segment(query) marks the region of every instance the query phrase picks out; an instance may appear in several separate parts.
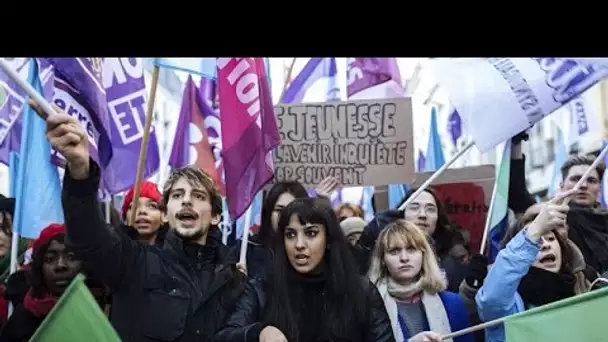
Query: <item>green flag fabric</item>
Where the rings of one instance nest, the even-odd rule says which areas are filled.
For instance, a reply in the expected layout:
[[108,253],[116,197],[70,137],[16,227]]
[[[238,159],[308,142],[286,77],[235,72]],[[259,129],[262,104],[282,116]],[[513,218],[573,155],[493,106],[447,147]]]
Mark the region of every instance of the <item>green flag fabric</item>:
[[602,289],[579,295],[514,315],[505,319],[505,334],[507,342],[549,341],[554,342],[571,342],[576,341],[593,342],[608,341],[608,319],[606,315],[608,308],[608,288]]
[[70,284],[60,299],[42,323],[30,341],[41,342],[76,342],[89,341],[120,342],[120,339],[84,282],[85,277],[80,273]]

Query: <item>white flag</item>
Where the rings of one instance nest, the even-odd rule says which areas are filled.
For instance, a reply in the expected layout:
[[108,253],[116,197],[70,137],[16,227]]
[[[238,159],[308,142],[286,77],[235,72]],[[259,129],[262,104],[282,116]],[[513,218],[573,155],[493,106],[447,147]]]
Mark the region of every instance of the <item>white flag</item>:
[[608,75],[608,68],[580,63],[570,59],[546,58],[478,58],[478,59],[434,61],[431,65],[438,83],[447,91],[452,105],[456,108],[462,119],[464,127],[472,136],[479,150],[483,153],[531,126],[563,106]]

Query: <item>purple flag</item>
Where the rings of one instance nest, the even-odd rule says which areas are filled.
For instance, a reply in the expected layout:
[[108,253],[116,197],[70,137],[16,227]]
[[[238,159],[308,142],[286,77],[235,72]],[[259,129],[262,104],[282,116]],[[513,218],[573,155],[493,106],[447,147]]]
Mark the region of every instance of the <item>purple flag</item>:
[[[91,142],[92,157],[97,159],[103,171],[103,186],[109,193],[114,194],[128,189],[135,183],[137,166],[146,114],[146,93],[142,60],[137,58],[48,58],[54,66],[59,79],[55,85],[54,102],[68,113],[78,118],[88,135]],[[143,178],[149,178],[159,167],[159,155],[156,137],[153,130],[150,134],[148,150]]]
[[[108,113],[111,119],[111,130],[113,155],[104,175],[104,183],[111,194],[127,190],[135,184],[137,167],[143,134],[147,107],[146,103],[147,97],[144,76],[143,60],[139,58],[105,58],[103,84],[106,92]],[[143,175],[144,179],[151,177],[159,168],[160,160],[158,145],[153,125],[152,125],[148,142],[147,156]]]
[[[356,99],[371,98],[382,98],[403,96],[402,82],[397,62],[395,58],[349,58],[348,63],[348,83],[347,92],[349,98],[358,93],[362,93]],[[381,94],[374,91],[377,85],[382,85]],[[369,92],[369,95],[365,94]]]
[[220,180],[217,175],[213,154],[207,138],[203,115],[203,107],[207,105],[202,98],[202,95],[194,83],[191,76],[188,77],[183,95],[181,107],[175,136],[176,136],[169,161],[169,165],[175,168],[182,167],[186,165],[193,164],[206,172],[215,180],[216,184],[220,185]]
[[318,84],[319,86],[324,87],[325,98],[320,101],[334,101],[340,99],[340,91],[337,80],[337,68],[335,58],[311,58],[294,80],[291,83],[285,93],[282,100],[283,103],[295,103],[310,102],[306,98],[307,92]]
[[[0,73],[0,162],[7,165],[9,164],[9,155],[11,151],[19,151],[21,139],[21,115],[26,98],[21,88],[11,79],[4,73]],[[40,60],[39,70],[40,80],[43,86],[44,96],[49,98],[52,93],[53,75],[53,68],[46,61]],[[30,58],[2,58],[24,79],[28,79],[29,69],[29,63],[33,60]]]
[[[112,152],[108,134],[106,129],[96,115],[90,115],[94,113],[86,103],[86,98],[80,91],[71,85],[58,74],[54,83],[54,88],[53,103],[66,113],[78,119],[87,134],[89,142],[89,149],[92,158],[105,168],[109,160],[107,154]],[[60,154],[53,150],[52,155],[54,164],[60,166],[64,166],[65,162]],[[102,150],[105,153],[102,160],[99,155],[100,145],[103,146]]]
[[426,158],[424,154],[420,149],[419,151],[417,161],[417,171],[420,172],[424,171],[425,169]]
[[189,155],[188,151],[190,146],[189,141],[189,127],[191,119],[190,118],[191,114],[189,108],[189,100],[188,95],[191,91],[190,88],[194,86],[191,75],[189,76],[182,97],[182,101],[175,133],[175,137],[168,163],[173,168],[180,168],[190,164]]
[[217,86],[217,81],[203,77],[201,77],[199,89],[203,103],[202,108],[202,112],[208,140],[210,146],[214,157],[216,170],[217,174],[221,181],[219,185],[223,195],[225,195],[224,190],[225,186],[224,169],[221,152],[222,152],[221,125],[219,107],[219,94]]
[[449,131],[454,146],[457,146],[457,142],[460,137],[461,137],[462,133],[462,129],[461,120],[460,116],[456,110],[453,110],[448,119],[448,133]]

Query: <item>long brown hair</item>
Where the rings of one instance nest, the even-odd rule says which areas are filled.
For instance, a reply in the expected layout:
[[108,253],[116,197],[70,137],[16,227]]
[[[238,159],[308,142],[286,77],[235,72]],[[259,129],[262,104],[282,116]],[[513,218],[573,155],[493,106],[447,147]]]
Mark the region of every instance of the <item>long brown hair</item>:
[[[536,205],[531,207],[522,215],[509,228],[506,232],[501,243],[501,248],[504,248],[511,240],[514,237],[536,219],[539,213],[539,207]],[[562,264],[560,270],[562,272],[572,273],[573,267],[574,254],[566,238],[559,234],[556,230],[552,230],[560,246],[562,257]]]

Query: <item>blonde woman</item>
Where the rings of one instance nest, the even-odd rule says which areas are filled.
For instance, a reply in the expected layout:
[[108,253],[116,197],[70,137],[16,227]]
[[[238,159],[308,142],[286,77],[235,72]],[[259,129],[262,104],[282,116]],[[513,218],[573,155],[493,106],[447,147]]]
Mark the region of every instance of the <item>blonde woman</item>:
[[[441,341],[441,336],[470,326],[467,310],[461,298],[456,294],[446,291],[446,282],[440,270],[437,260],[425,234],[413,223],[403,220],[397,220],[386,227],[379,235],[373,255],[369,276],[380,292],[391,321],[393,333],[397,342]],[[473,336],[469,334],[445,341],[461,342],[473,342]]]

